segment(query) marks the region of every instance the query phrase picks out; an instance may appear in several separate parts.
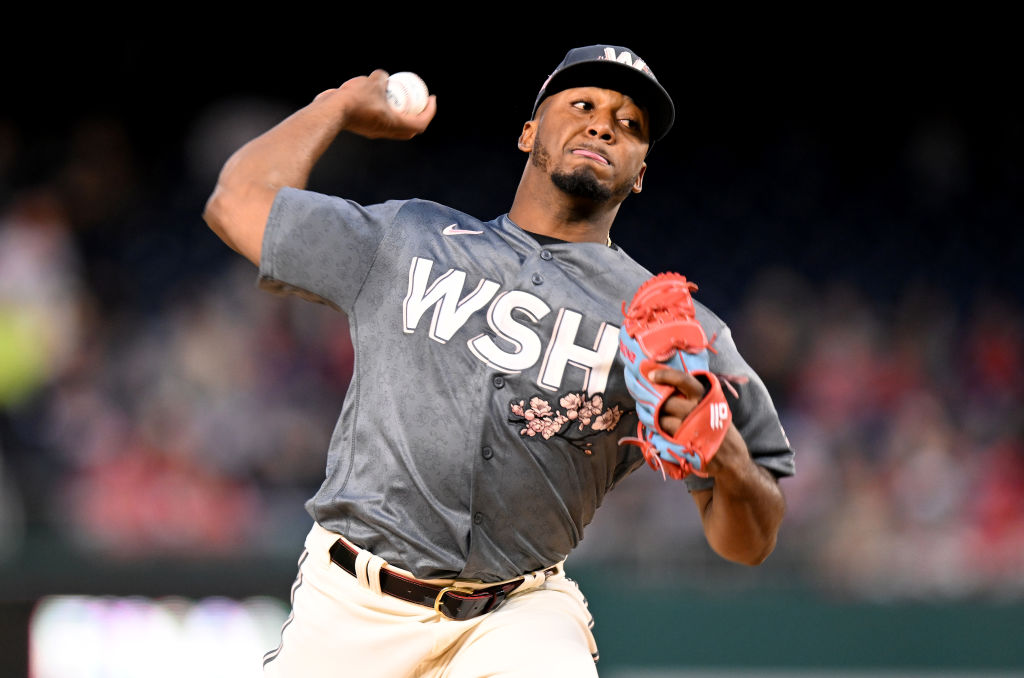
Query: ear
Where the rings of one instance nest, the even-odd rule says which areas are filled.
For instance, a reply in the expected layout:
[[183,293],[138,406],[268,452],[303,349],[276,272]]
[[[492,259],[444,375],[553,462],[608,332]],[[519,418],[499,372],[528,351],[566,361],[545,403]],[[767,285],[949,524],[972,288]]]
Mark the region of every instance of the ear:
[[637,175],[635,179],[634,184],[631,190],[634,193],[640,193],[642,190],[643,180],[645,173],[647,167],[646,162],[643,162]]
[[531,120],[524,123],[523,130],[518,141],[518,148],[522,151],[528,153],[532,151],[536,129],[536,120]]

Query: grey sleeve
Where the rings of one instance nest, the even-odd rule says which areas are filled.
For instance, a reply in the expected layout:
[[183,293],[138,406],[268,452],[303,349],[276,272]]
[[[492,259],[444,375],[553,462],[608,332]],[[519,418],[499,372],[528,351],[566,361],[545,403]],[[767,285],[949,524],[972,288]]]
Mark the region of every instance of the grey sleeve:
[[[705,309],[698,309],[698,317],[708,334],[709,341],[714,336],[712,345],[715,350],[710,356],[710,370],[722,379],[728,380],[739,396],[733,395],[727,385],[722,385],[733,416],[733,422],[743,438],[754,461],[767,469],[777,477],[790,476],[795,473],[795,456],[768,391],[761,379],[739,354],[729,328],[716,316]],[[713,487],[713,481],[691,475],[685,480],[690,491]]]
[[380,243],[404,202],[392,201],[367,207],[340,198],[292,188],[283,188],[278,192],[269,215],[263,242],[258,281],[261,288],[279,294],[294,294],[308,300],[326,304],[341,311],[350,312],[361,287],[372,265]]

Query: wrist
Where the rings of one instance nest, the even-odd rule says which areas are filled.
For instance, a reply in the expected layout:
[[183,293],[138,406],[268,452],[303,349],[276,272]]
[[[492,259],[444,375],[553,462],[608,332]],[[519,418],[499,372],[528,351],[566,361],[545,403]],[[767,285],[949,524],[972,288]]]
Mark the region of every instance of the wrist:
[[336,134],[346,128],[351,118],[352,98],[347,91],[341,88],[324,91],[314,99],[310,106],[325,127],[332,128]]
[[722,443],[717,451],[708,464],[708,472],[709,476],[725,481],[734,480],[741,481],[756,469],[745,443],[735,426],[731,424]]

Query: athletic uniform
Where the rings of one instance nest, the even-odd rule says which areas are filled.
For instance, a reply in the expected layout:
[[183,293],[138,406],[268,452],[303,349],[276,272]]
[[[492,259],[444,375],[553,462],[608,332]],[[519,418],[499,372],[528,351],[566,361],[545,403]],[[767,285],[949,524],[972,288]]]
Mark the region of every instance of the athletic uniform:
[[[644,462],[638,448],[617,441],[636,432],[637,420],[617,357],[622,305],[651,274],[616,246],[558,241],[529,234],[504,216],[486,223],[447,207],[422,200],[394,201],[368,207],[316,193],[287,188],[279,191],[267,223],[259,269],[263,288],[325,303],[348,315],[356,357],[353,377],[329,447],[325,482],[306,506],[314,522],[293,593],[293,612],[278,648],[264,660],[269,675],[308,675],[357,670],[368,676],[465,676],[520,671],[522,675],[595,675],[596,649],[584,600],[560,565],[580,540],[606,492]],[[764,385],[737,353],[727,326],[699,303],[697,316],[713,343],[711,371],[742,377],[730,404],[736,425],[756,462],[780,476],[793,473],[793,455]],[[416,579],[441,589],[440,599],[408,602],[382,591],[383,582],[420,596]],[[481,603],[469,589],[502,590],[500,595]],[[713,479],[686,478],[689,490],[711,487]],[[443,591],[456,580],[460,591]]]

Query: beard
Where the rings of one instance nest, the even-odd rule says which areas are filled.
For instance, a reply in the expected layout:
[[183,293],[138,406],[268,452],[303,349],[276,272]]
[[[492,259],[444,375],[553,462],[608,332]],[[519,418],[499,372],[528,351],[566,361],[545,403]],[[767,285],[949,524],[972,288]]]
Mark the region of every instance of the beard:
[[[551,179],[555,186],[568,195],[584,199],[596,203],[602,203],[610,201],[622,202],[630,193],[636,181],[636,176],[617,186],[609,186],[599,181],[591,168],[582,166],[572,171],[555,170],[550,172]],[[547,172],[550,162],[550,155],[544,146],[537,139],[530,157],[531,162],[539,169]]]
[[581,167],[570,173],[557,171],[551,174],[551,181],[566,194],[599,203],[607,202],[614,197],[610,188],[600,183],[589,168]]

